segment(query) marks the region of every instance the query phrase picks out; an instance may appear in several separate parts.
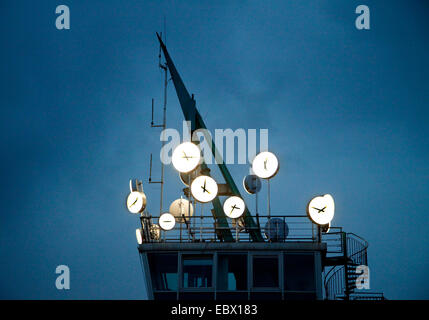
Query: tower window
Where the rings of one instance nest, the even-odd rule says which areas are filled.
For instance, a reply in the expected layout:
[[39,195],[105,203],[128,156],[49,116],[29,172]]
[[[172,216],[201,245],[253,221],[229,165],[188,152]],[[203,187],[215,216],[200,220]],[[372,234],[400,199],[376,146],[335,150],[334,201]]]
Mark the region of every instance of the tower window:
[[279,275],[278,256],[258,256],[253,258],[253,287],[279,288]]
[[183,288],[207,288],[212,287],[212,273],[213,259],[212,255],[183,255]]

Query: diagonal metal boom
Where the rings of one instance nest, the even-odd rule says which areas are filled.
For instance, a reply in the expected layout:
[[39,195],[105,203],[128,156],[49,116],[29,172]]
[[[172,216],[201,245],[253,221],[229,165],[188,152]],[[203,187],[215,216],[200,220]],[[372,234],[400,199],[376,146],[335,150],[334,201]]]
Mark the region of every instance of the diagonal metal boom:
[[[165,57],[175,88],[184,116],[186,121],[191,122],[191,135],[196,129],[206,129],[206,126],[201,116],[196,107],[195,100],[189,94],[168,52],[166,47],[158,33],[157,34],[160,45]],[[242,197],[234,181],[218,151],[213,140],[203,130],[206,141],[211,141],[211,147],[212,153],[215,158],[219,168],[226,182],[230,187],[233,194],[240,197]],[[219,198],[217,196],[213,202],[213,209],[212,211],[217,222],[220,227],[221,235],[218,235],[225,241],[233,241],[232,235],[228,227],[227,219],[222,209]],[[259,242],[264,241],[259,229],[246,206],[244,217],[245,226],[249,233],[253,241]],[[202,166],[206,166],[204,162]]]

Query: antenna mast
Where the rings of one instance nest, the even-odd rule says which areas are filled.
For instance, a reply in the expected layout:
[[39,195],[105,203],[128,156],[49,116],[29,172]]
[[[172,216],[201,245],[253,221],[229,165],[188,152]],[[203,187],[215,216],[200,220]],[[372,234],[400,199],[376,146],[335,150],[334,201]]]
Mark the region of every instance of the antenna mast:
[[[152,117],[151,126],[152,128],[157,127],[162,127],[162,132],[161,163],[161,177],[160,181],[152,181],[151,177],[152,169],[152,153],[150,160],[150,172],[149,183],[158,183],[161,185],[160,192],[160,208],[159,213],[162,214],[163,202],[164,176],[164,165],[163,161],[164,155],[165,137],[166,121],[167,92],[167,87],[168,81],[167,77],[168,75],[168,71],[166,61],[163,65],[161,62],[161,47],[160,45],[159,54],[159,68],[164,71],[164,92],[163,115],[163,120],[162,124],[156,125],[154,123],[154,99],[152,99]],[[165,17],[164,19],[164,30],[165,28]]]

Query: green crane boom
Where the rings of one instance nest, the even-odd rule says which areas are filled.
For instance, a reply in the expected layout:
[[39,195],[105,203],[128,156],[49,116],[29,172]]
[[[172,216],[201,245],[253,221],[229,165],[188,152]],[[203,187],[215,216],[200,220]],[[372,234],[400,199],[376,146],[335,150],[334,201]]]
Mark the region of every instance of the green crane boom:
[[[195,100],[189,94],[168,52],[166,47],[158,33],[157,36],[171,75],[179,101],[186,121],[191,122],[191,134],[198,129],[206,129],[206,126],[201,116],[196,107]],[[220,239],[228,242],[233,241],[233,237],[229,228],[227,219],[223,211],[219,198],[217,197],[212,201],[213,207],[212,212],[217,223],[218,230],[217,234]],[[236,185],[223,160],[218,162],[221,158],[213,140],[204,131],[204,134],[206,141],[211,141],[211,147],[212,153],[215,158],[222,175],[233,194],[240,197],[242,197]],[[253,241],[260,242],[264,241],[259,228],[254,221],[246,205],[246,208],[243,216],[246,229],[247,229]],[[202,163],[202,169],[206,168],[206,164]]]

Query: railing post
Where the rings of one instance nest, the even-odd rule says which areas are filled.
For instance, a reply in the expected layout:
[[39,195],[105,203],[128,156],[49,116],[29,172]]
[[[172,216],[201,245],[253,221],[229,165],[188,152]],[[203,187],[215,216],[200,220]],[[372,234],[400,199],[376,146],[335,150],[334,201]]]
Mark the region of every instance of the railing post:
[[348,270],[347,266],[348,262],[348,251],[347,240],[347,236],[346,232],[342,232],[343,245],[343,249],[344,269],[344,286],[345,300],[349,300],[349,297],[350,293],[348,289]]

